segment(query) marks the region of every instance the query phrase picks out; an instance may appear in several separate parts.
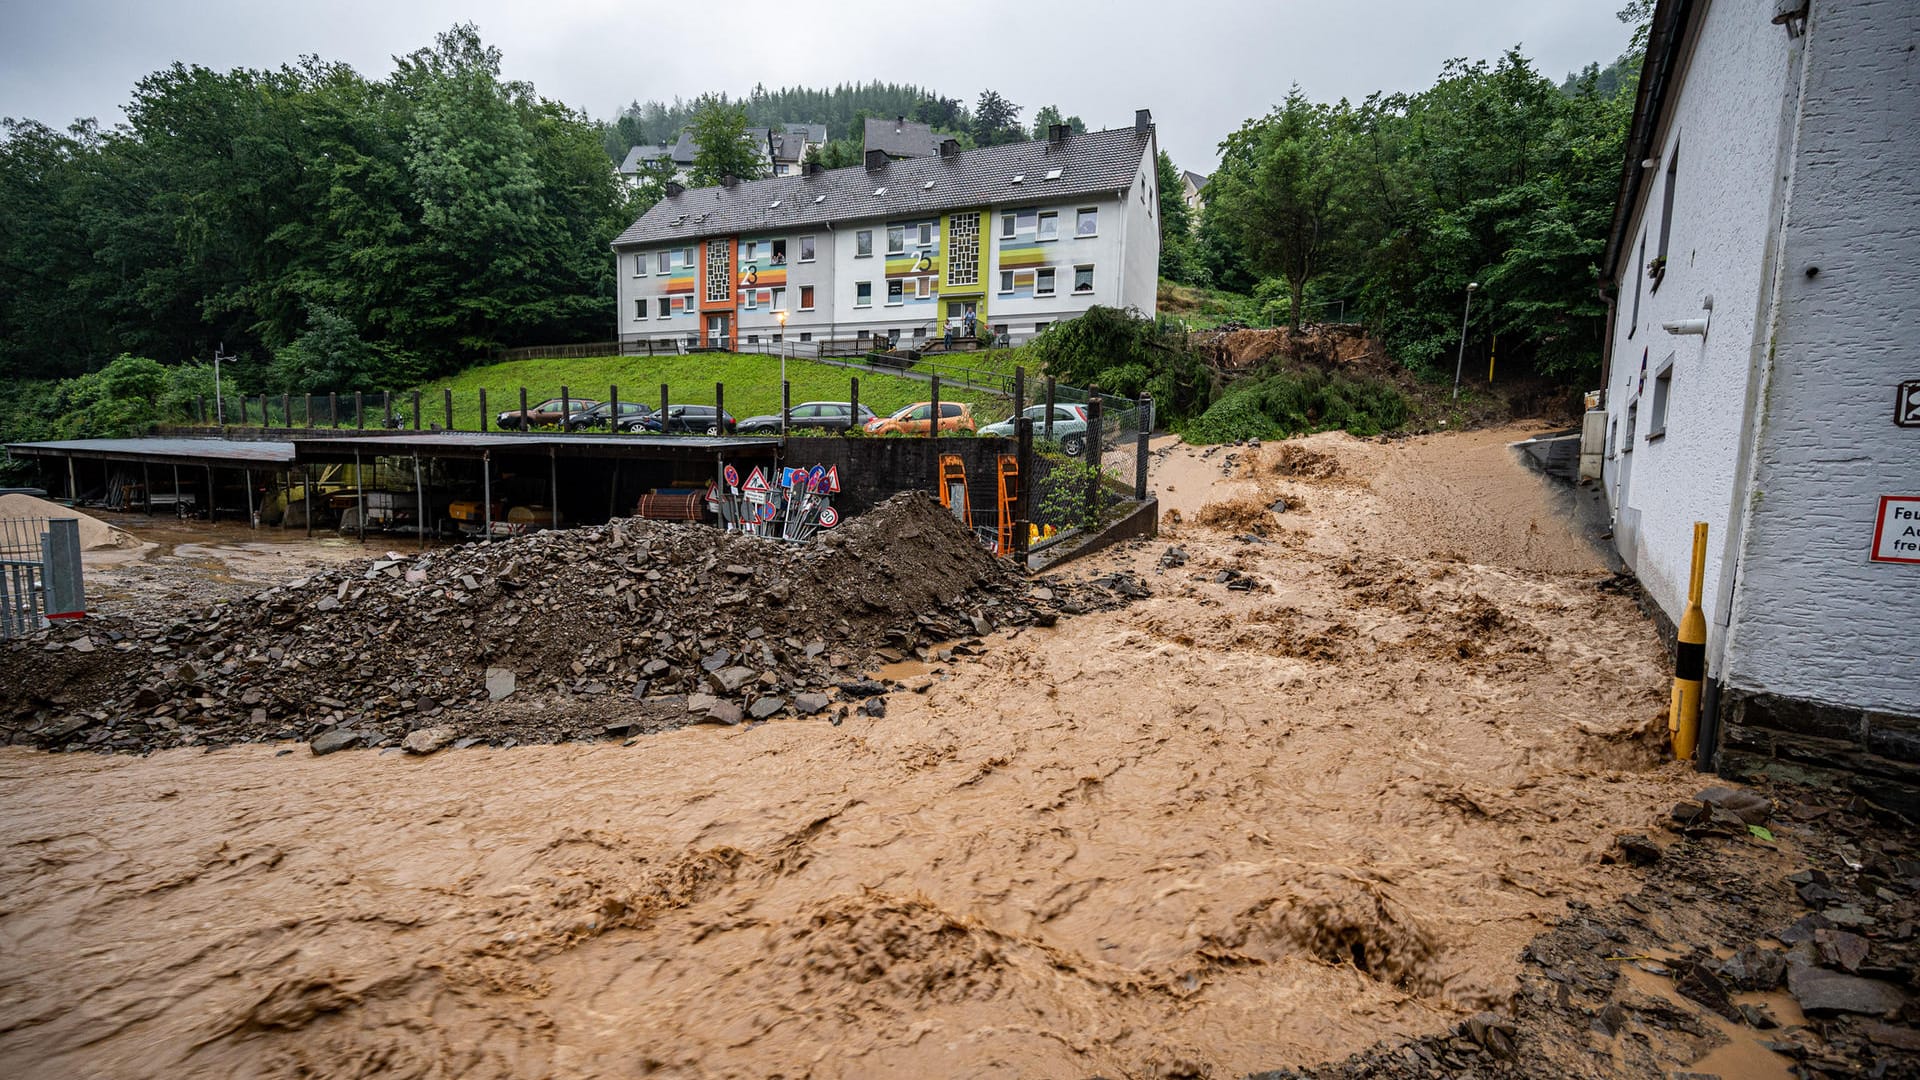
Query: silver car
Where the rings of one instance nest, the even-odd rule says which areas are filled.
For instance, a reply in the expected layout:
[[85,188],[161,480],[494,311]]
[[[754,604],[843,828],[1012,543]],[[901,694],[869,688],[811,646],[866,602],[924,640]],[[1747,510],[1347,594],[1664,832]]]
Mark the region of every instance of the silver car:
[[[1087,423],[1085,406],[1056,403],[1053,407],[1053,437],[1063,453],[1076,458],[1085,451]],[[1017,435],[1015,416],[981,428],[976,433],[983,436],[1013,437]],[[1035,438],[1044,437],[1047,412],[1046,404],[1028,406],[1021,415],[1032,420]]]

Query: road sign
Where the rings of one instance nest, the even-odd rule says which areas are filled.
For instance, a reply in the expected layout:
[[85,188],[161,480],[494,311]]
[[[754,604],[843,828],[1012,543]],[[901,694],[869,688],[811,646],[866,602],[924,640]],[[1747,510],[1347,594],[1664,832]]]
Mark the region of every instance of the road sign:
[[723,476],[727,484],[731,487],[737,487],[740,482],[740,476],[735,466],[731,465],[726,465],[723,471]]
[[830,506],[825,506],[820,509],[818,517],[820,528],[833,528],[838,524],[839,516],[836,510]]
[[1920,427],[1920,380],[1911,380],[1898,384],[1896,403],[1895,424],[1904,427]]
[[772,489],[763,467],[755,467],[749,476],[743,489],[750,493],[754,492],[765,493]]
[[1870,559],[1877,562],[1920,564],[1920,496],[1881,496]]
[[837,465],[829,468],[826,475],[827,490],[832,493],[838,493],[841,491],[840,480],[838,474]]

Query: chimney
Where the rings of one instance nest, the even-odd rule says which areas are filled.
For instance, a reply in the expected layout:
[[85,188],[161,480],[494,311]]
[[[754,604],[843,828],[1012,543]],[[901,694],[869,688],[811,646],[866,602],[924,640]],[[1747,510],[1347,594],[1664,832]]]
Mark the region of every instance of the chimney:
[[897,115],[896,120],[896,134],[903,131],[906,120],[905,115]]
[[667,198],[673,198],[682,195],[686,189],[678,180],[668,180],[665,186],[665,190]]
[[1071,135],[1071,126],[1066,124],[1054,124],[1049,126],[1047,139],[1049,146],[1056,147],[1065,145]]
[[1137,134],[1143,135],[1148,133],[1152,126],[1152,118],[1150,110],[1146,109],[1136,110],[1134,127]]
[[810,177],[819,175],[825,171],[824,165],[817,161],[809,162],[804,165],[804,175]]
[[877,171],[885,168],[888,163],[888,155],[884,150],[876,149],[870,149],[865,152],[865,166],[868,171]]
[[960,152],[960,146],[957,140],[952,138],[947,138],[940,143],[940,156],[944,159],[951,159],[956,158]]

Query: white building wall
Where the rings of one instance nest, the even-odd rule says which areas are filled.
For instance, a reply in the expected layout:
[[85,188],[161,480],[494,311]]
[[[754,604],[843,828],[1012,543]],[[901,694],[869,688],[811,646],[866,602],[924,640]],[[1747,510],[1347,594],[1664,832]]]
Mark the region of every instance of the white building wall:
[[1125,228],[1122,249],[1124,271],[1119,294],[1113,306],[1133,309],[1148,317],[1154,316],[1157,310],[1158,262],[1160,247],[1160,228],[1157,183],[1157,139],[1151,139],[1144,152],[1131,193],[1122,201]]
[[[1609,433],[1604,479],[1615,514],[1615,543],[1654,601],[1677,623],[1685,607],[1694,521],[1708,521],[1710,532],[1704,599],[1709,623],[1717,636],[1721,543],[1732,520],[1735,476],[1745,422],[1742,413],[1756,348],[1755,328],[1761,315],[1783,106],[1795,70],[1786,33],[1770,22],[1771,10],[1725,2],[1709,6],[1678,76],[1679,88],[1659,131],[1659,162],[1647,172],[1617,285],[1607,399]],[[1656,292],[1644,268],[1658,253],[1670,164],[1677,160],[1666,273]],[[1651,433],[1656,373],[1670,356],[1674,368],[1663,435]],[[1714,303],[1707,337],[1670,335],[1661,324],[1701,318],[1709,295]]]
[[1895,386],[1920,376],[1920,109],[1920,7],[1909,0],[1814,0],[1805,40],[1808,69],[1787,218],[1774,368],[1763,414],[1726,661],[1728,682],[1738,687],[1872,710],[1920,716],[1920,566],[1870,562],[1867,551],[1880,495],[1920,495],[1920,430],[1892,423]]
[[[1112,195],[994,207],[989,216],[990,241],[987,261],[988,325],[1004,327],[1016,343],[1033,336],[1037,325],[1073,318],[1095,305],[1121,307],[1126,275],[1122,257],[1124,238],[1131,226],[1128,201]],[[1012,239],[1005,236],[1004,214],[1055,212],[1061,225],[1057,240],[1040,241],[1022,225]],[[1055,295],[1042,297],[1024,286],[1011,293],[1003,289],[1002,272],[1021,274],[1049,268],[1055,272]],[[1075,236],[1078,211],[1084,207],[1097,210],[1097,230],[1095,236]],[[1094,289],[1089,293],[1073,293],[1076,268],[1083,265],[1094,267]],[[1002,264],[1003,253],[1026,253],[1037,249],[1044,261],[1036,264],[1023,260]]]

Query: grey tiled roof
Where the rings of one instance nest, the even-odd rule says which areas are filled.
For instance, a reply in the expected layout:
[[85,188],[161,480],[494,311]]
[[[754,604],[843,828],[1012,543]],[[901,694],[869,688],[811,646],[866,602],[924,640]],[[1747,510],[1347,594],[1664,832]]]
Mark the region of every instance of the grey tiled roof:
[[864,150],[881,150],[896,158],[937,156],[943,137],[933,134],[930,125],[896,118],[892,119],[867,117],[864,122],[863,145]]
[[1211,177],[1189,170],[1183,172],[1183,178],[1195,188],[1198,189],[1204,188]]
[[[1044,141],[1002,145],[963,152],[952,158],[931,157],[897,160],[874,172],[856,167],[721,186],[691,189],[660,201],[614,240],[615,247],[693,240],[710,236],[806,227],[839,221],[904,217],[965,207],[1048,201],[1127,189],[1133,182],[1149,137],[1130,127],[1072,136],[1064,146],[1051,146]],[[1062,171],[1058,180],[1044,179],[1053,168]]]

